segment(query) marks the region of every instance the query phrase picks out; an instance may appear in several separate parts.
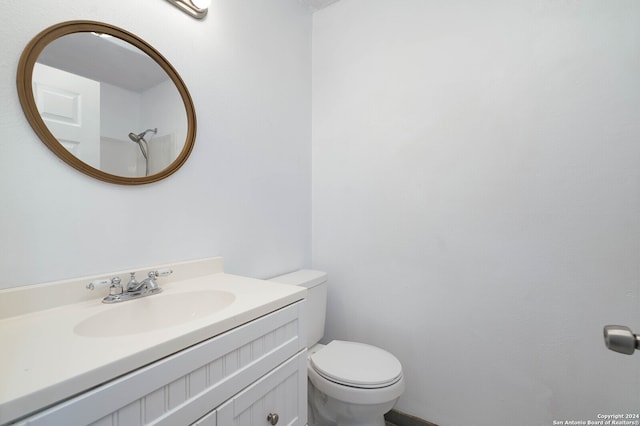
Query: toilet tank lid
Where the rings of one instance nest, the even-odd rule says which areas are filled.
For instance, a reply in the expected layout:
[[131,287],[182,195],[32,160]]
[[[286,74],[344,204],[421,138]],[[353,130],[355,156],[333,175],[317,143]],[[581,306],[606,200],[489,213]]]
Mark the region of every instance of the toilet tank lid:
[[291,285],[303,286],[307,288],[311,288],[319,284],[326,282],[327,278],[327,273],[322,271],[306,269],[296,271],[269,279],[271,281]]

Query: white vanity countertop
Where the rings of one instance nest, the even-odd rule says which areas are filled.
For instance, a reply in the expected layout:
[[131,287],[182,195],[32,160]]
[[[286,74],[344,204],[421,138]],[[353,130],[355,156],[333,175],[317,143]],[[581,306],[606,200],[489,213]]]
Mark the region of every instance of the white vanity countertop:
[[[93,293],[93,299],[9,317],[0,318],[0,340],[2,347],[0,354],[0,424],[4,424],[143,366],[304,298],[306,293],[304,288],[217,272],[196,276],[182,275],[182,279],[165,283],[161,277],[158,281],[163,293],[138,300],[169,296],[177,293],[215,289],[235,294],[235,302],[220,311],[182,324],[135,334],[125,334],[112,337],[87,337],[76,334],[73,329],[81,321],[103,311],[127,304],[134,304],[139,300],[110,304],[100,303],[106,290]],[[145,321],[144,317],[135,320]]]

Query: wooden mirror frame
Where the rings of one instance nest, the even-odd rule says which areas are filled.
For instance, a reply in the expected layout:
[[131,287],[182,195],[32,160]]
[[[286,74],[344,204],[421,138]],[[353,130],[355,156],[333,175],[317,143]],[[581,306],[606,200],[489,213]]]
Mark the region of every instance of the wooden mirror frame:
[[[17,86],[19,99],[23,110],[31,126],[47,147],[66,163],[83,173],[100,180],[116,184],[129,185],[137,185],[155,182],[165,178],[177,171],[186,161],[192,151],[195,142],[196,132],[196,122],[195,107],[185,84],[173,66],[155,49],[139,37],[125,30],[112,25],[93,21],[80,20],[64,22],[54,25],[44,30],[34,37],[25,48],[20,59],[17,74]],[[85,163],[74,155],[61,144],[49,129],[43,120],[37,107],[33,91],[32,76],[35,64],[41,53],[50,42],[66,35],[81,32],[91,32],[108,34],[125,41],[140,49],[155,61],[168,75],[176,87],[183,101],[187,120],[187,135],[183,148],[175,160],[160,172],[149,176],[141,177],[128,177],[111,174],[95,168]]]

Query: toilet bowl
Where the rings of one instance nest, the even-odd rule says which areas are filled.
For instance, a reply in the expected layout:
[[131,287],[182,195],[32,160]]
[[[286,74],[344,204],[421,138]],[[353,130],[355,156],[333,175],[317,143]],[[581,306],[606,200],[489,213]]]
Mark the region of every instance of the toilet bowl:
[[377,347],[360,343],[335,340],[326,345],[316,345],[312,348],[308,364],[309,426],[385,426],[383,415],[393,407],[405,388],[405,384],[400,363],[393,355]]
[[380,348],[363,343],[335,340],[325,345],[318,344],[324,333],[324,324],[326,313],[326,273],[320,271],[302,270],[271,279],[280,283],[305,286],[308,290],[307,296],[309,352],[308,359],[308,400],[309,426],[385,426],[384,414],[392,409],[406,387],[401,364],[395,356]]

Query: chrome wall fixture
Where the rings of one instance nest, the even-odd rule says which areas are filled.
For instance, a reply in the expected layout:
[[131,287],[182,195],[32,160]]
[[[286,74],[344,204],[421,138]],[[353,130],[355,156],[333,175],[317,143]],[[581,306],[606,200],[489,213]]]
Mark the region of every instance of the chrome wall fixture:
[[208,12],[208,8],[210,4],[210,0],[166,0],[171,3],[180,9],[184,12],[195,18],[200,19],[204,18]]
[[640,334],[634,334],[627,326],[613,325],[608,325],[604,327],[604,337],[607,348],[613,351],[628,355],[633,354],[635,350],[640,350]]

